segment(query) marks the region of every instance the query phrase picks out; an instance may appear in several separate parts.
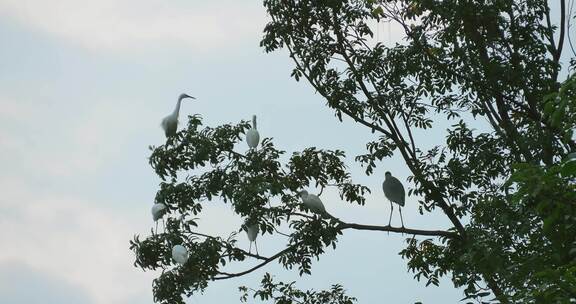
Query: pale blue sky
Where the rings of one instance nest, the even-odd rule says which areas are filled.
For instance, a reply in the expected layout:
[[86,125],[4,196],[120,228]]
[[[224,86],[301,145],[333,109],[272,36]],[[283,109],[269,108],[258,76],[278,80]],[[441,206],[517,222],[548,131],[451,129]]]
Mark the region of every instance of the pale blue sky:
[[[161,118],[172,111],[176,97],[183,92],[196,96],[197,102],[184,104],[180,115],[200,113],[208,125],[235,122],[258,114],[261,137],[274,137],[276,145],[289,153],[310,146],[345,150],[350,159],[364,151],[364,144],[376,136],[349,121],[339,123],[320,97],[305,83],[298,83],[289,77],[292,66],[285,52],[266,54],[258,46],[266,16],[260,1],[152,1],[0,0],[0,182],[0,245],[0,303],[31,303],[113,303],[152,303],[151,281],[155,275],[132,267],[133,255],[128,249],[128,242],[135,233],[146,234],[152,225],[149,212],[159,181],[147,163],[149,145],[159,145],[165,140],[159,125]],[[301,278],[274,265],[263,270],[278,273],[278,279],[297,280],[300,288],[326,288],[338,282],[362,303],[414,303],[455,303],[464,296],[448,282],[429,288],[414,280],[397,253],[401,250],[404,237],[386,233],[346,231],[336,251],[331,250],[314,264],[313,275]],[[322,195],[327,209],[336,216],[349,221],[370,224],[385,224],[389,210],[380,188],[384,171],[389,170],[404,181],[408,174],[401,160],[394,158],[379,164],[376,175],[367,178],[356,164],[349,162],[355,180],[366,184],[374,190],[364,208],[340,203],[334,192]],[[257,286],[263,271],[239,279],[212,284],[205,294],[192,297],[190,303],[238,303],[237,285]],[[227,206],[212,204],[207,207],[199,230],[224,235],[238,228],[241,221]],[[444,228],[448,223],[441,214],[418,216],[415,198],[409,198],[404,213],[406,225],[413,228]],[[271,254],[283,243],[278,239],[259,237],[259,247],[261,254]],[[426,146],[444,141],[437,131],[419,136]],[[248,246],[247,240],[241,234],[240,246]],[[382,34],[383,40],[395,37],[392,28],[390,35]],[[237,151],[246,151],[242,144]]]

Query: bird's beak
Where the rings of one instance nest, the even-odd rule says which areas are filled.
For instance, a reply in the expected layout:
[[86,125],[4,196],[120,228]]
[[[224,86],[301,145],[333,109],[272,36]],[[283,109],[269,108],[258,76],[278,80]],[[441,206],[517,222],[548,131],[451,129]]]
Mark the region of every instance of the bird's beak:
[[196,99],[196,98],[191,96],[187,94],[183,94],[185,93],[181,94],[179,100],[181,100],[185,98],[187,98]]

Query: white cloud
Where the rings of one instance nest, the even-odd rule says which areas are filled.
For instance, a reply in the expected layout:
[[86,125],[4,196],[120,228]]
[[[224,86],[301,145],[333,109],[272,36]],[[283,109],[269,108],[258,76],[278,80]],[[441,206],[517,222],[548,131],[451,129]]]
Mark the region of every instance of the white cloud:
[[97,207],[96,203],[68,197],[48,197],[38,198],[29,193],[13,193],[8,197],[19,197],[17,202],[0,201],[0,206],[12,210],[12,216],[0,218],[0,230],[13,232],[0,234],[0,243],[9,244],[0,253],[0,261],[16,261],[30,265],[34,268],[85,288],[96,303],[124,303],[132,297],[140,293],[150,293],[149,286],[152,273],[145,274],[132,267],[133,258],[128,249],[128,240],[138,227],[144,227],[147,217],[131,217],[126,213],[122,214],[110,212]]
[[265,10],[257,3],[247,3],[243,1],[215,2],[210,1],[182,3],[157,0],[145,1],[127,0],[119,1],[111,0],[91,1],[65,0],[53,1],[31,0],[1,0],[0,5],[0,16],[11,17],[42,32],[50,34],[91,50],[131,52],[139,50],[165,48],[171,46],[188,48],[195,52],[202,52],[234,46],[259,37],[265,20]]
[[[48,178],[77,175],[83,173],[90,173],[102,169],[102,165],[122,153],[122,149],[126,146],[126,140],[142,131],[138,123],[130,123],[128,114],[135,105],[133,101],[116,99],[96,100],[86,103],[73,104],[69,103],[41,103],[19,98],[0,97],[0,125],[3,129],[0,135],[0,149],[3,155],[4,169],[12,168],[12,176],[27,177],[40,175],[44,178]],[[160,127],[153,125],[156,129]]]
[[[47,275],[82,288],[93,302],[99,304],[129,303],[142,299],[151,304],[152,295],[151,282],[159,273],[145,272],[133,266],[134,258],[133,253],[128,249],[130,240],[134,234],[148,235],[149,229],[153,226],[149,210],[149,205],[143,204],[137,210],[103,206],[102,202],[73,195],[63,195],[35,193],[31,184],[24,182],[0,177],[0,188],[5,189],[0,200],[0,230],[8,232],[0,234],[0,244],[10,244],[0,249],[0,264],[14,262],[27,265]],[[240,227],[241,221],[230,209],[229,205],[207,203],[203,212],[201,224],[201,232],[220,235],[225,237]],[[244,234],[239,235],[240,245],[248,246],[248,242]],[[135,205],[129,202],[117,202],[113,205],[125,204]],[[16,285],[21,286],[26,283],[18,281]]]
[[5,303],[21,303],[34,304],[57,303],[61,304],[84,303],[89,304],[93,303],[82,287],[67,282],[52,274],[42,272],[32,268],[25,264],[17,261],[8,261],[4,262],[0,262],[0,302]]

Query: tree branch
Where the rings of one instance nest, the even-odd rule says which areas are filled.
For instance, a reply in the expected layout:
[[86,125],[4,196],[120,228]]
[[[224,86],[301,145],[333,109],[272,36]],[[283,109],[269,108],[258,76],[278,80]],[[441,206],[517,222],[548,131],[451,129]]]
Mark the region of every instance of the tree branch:
[[556,52],[557,54],[556,45],[554,39],[553,33],[551,20],[550,15],[550,8],[546,1],[546,8],[545,12],[547,29],[548,29],[548,39],[550,43],[550,46],[554,52],[553,56],[555,57]]
[[[410,158],[410,149],[406,141],[401,136],[401,134],[397,134],[394,127],[387,121],[386,117],[383,117],[391,133],[396,136],[391,138],[396,142],[403,157],[411,171],[432,195],[434,199],[451,221],[464,238],[465,234],[465,230],[462,224],[438,191],[431,182],[427,181],[414,163],[416,160]],[[338,24],[336,16],[333,16],[333,20],[335,33],[340,43],[344,40],[341,33],[338,29]],[[370,95],[363,83],[362,79],[358,77],[358,81],[368,99]],[[355,69],[351,60],[347,58],[345,52],[343,52],[346,60],[354,74]]]
[[[368,122],[365,120],[356,116],[350,111],[342,107],[338,106],[334,106],[335,109],[344,113],[355,121],[372,129],[372,130],[376,130],[384,134],[389,137],[392,137],[392,134],[378,125]],[[325,98],[329,100],[329,97],[323,89],[316,83],[310,77],[307,73],[303,73],[303,75],[314,88],[317,92]],[[290,56],[296,64],[297,68],[304,72],[306,71],[302,66],[300,62],[297,60],[293,54],[295,54],[292,48],[288,43],[286,46],[290,52],[291,56]]]
[[[434,236],[450,238],[458,238],[458,233],[440,230],[424,230],[396,227],[387,226],[365,225],[353,223],[346,223],[328,214],[329,218],[334,220],[339,223],[337,227],[342,230],[348,229],[378,231],[382,231],[400,233],[404,233],[413,235]],[[287,252],[302,244],[302,242],[298,242],[286,248],[270,257],[264,257],[256,255],[246,254],[261,259],[263,262],[245,271],[234,273],[219,272],[220,276],[212,278],[212,280],[223,280],[244,275],[252,272],[262,267],[275,260]],[[213,237],[197,233],[191,233],[197,235],[214,238]]]
[[[216,240],[222,247],[227,248],[228,243],[220,241],[217,237],[212,236],[196,232],[192,232],[190,231],[187,233],[194,235],[200,236],[211,239]],[[245,251],[245,250],[235,247],[232,246],[233,250],[239,251],[240,252],[244,255],[252,257],[258,259],[262,260],[266,260],[268,258],[259,255],[250,253]],[[230,255],[225,255],[221,257],[225,257]]]
[[287,252],[291,250],[301,244],[301,242],[294,244],[290,246],[270,257],[265,259],[263,262],[245,271],[236,273],[228,273],[220,272],[221,276],[212,278],[213,281],[218,280],[222,280],[240,276],[250,273],[262,267],[278,258]]
[[[338,23],[338,19],[335,12],[333,12],[332,20],[333,24],[334,32],[336,35],[338,43],[342,48],[340,51],[340,55],[344,58],[347,64],[367,99],[374,105],[373,98],[365,84],[362,77],[356,68],[352,60],[346,51],[345,44],[347,44],[353,56],[358,57],[353,47],[344,36]],[[415,151],[411,150],[409,145],[402,135],[392,116],[388,110],[384,110],[384,114],[380,113],[381,118],[383,119],[391,133],[396,136],[391,138],[400,146],[403,145],[415,159]],[[379,96],[381,95],[374,80],[367,76]],[[381,112],[380,107],[373,107],[379,112]]]
[[348,229],[362,230],[379,231],[383,231],[400,233],[404,233],[413,235],[432,236],[437,236],[451,238],[457,238],[458,234],[454,232],[445,231],[441,230],[423,230],[398,227],[385,226],[365,225],[353,223],[349,223],[341,222],[337,227],[343,230]]
[[408,133],[412,149],[412,156],[415,160],[416,158],[416,150],[415,143],[407,117],[406,116],[405,112],[402,112],[402,118],[406,129]]
[[554,59],[555,62],[558,63],[560,59],[563,47],[564,38],[565,34],[566,12],[565,4],[565,0],[561,0],[560,3],[560,8],[561,12],[560,13],[561,17],[560,22],[560,29],[559,40],[557,50]]
[[493,291],[495,296],[501,304],[506,304],[510,303],[508,299],[504,293],[493,278],[493,277],[483,274],[484,278],[487,283],[488,287]]

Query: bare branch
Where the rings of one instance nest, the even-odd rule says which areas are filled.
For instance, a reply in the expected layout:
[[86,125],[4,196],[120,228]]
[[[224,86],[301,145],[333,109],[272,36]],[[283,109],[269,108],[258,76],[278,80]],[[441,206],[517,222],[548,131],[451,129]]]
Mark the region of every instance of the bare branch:
[[[339,220],[328,214],[329,218],[340,223],[336,227],[342,230],[349,229],[361,230],[382,231],[427,236],[433,236],[451,238],[458,238],[458,233],[439,230],[422,230],[399,227],[384,226],[366,225],[351,223],[346,223]],[[223,280],[241,276],[252,272],[260,268],[277,259],[284,254],[302,244],[302,242],[298,242],[267,258],[266,257],[256,256],[264,261],[261,263],[245,271],[235,273],[219,272],[220,276],[215,277],[211,280]],[[201,234],[197,235],[206,236]],[[297,214],[303,216],[302,214]]]
[[556,51],[557,52],[553,34],[552,25],[550,15],[550,10],[549,6],[547,6],[545,12],[547,29],[548,31],[548,39],[550,43],[550,46],[554,52],[553,56],[555,56]]
[[220,272],[221,276],[212,278],[212,280],[222,280],[240,276],[250,273],[260,268],[273,261],[294,248],[301,244],[302,243],[296,243],[281,251],[270,257],[265,259],[263,262],[245,271],[236,273],[228,273]]
[[[335,106],[336,109],[344,113],[355,121],[372,129],[372,130],[376,130],[384,134],[389,137],[393,136],[391,133],[379,126],[356,116],[350,111],[344,108],[339,106]],[[307,73],[303,73],[303,75],[314,88],[317,92],[321,94],[324,98],[329,99],[329,97],[323,89],[316,83],[310,77]],[[297,57],[292,55],[291,57],[295,63],[298,68],[303,71],[305,70],[300,62],[295,58]],[[295,54],[292,48],[288,43],[286,46],[291,54]]]
[[426,230],[412,229],[403,227],[381,226],[369,225],[365,225],[353,223],[347,223],[341,222],[338,227],[343,230],[346,229],[364,230],[379,231],[393,232],[400,233],[404,233],[413,235],[432,236],[437,236],[451,238],[457,238],[458,234],[454,232],[445,231],[441,230]]
[[566,13],[565,0],[561,0],[560,3],[560,11],[561,9],[560,16],[561,16],[560,23],[560,29],[559,40],[556,54],[555,55],[555,62],[558,63],[560,59],[563,47],[564,38],[565,34]]
[[569,45],[574,56],[576,56],[576,52],[574,49],[574,47],[571,39],[570,30],[572,25],[571,22],[572,14],[574,3],[576,1],[572,0],[571,1],[569,5],[569,11],[567,15],[567,36]]

